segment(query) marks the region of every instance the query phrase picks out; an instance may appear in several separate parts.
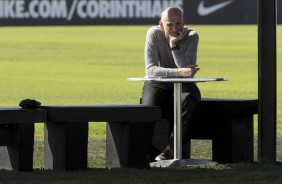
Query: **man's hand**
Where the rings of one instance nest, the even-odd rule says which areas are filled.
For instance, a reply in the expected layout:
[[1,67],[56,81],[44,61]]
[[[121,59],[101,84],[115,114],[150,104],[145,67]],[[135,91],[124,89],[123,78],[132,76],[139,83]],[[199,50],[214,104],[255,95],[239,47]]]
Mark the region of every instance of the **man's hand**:
[[176,36],[169,36],[170,40],[169,39],[169,44],[171,48],[175,47],[177,42],[182,39],[184,38],[184,37],[187,33],[187,29],[183,29],[177,33],[180,35]]
[[177,71],[177,77],[186,77],[190,78],[194,77],[194,75],[201,69],[197,67],[199,65],[189,65],[184,68],[179,68]]

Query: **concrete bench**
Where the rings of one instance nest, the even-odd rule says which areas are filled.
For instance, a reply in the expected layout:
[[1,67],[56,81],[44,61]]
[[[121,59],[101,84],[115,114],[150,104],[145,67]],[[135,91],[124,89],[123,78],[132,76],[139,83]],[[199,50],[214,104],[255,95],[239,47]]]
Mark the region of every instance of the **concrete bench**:
[[91,106],[42,106],[41,108],[47,110],[48,114],[44,132],[44,155],[45,153],[44,164],[45,169],[62,170],[82,170],[87,169],[87,156],[88,134],[88,122],[107,122],[106,159],[106,167],[125,167],[142,168],[149,167],[149,152],[150,144],[148,128],[152,122],[159,121],[161,118],[161,111],[159,107],[139,105],[93,105]]
[[38,109],[32,110],[28,110],[16,107],[0,107],[0,168],[3,169],[22,171],[33,171],[33,159],[34,137],[34,123],[39,122],[45,122],[47,118],[47,114],[45,110]]
[[[221,163],[229,163],[252,162],[254,157],[253,134],[254,136],[253,127],[253,115],[258,113],[258,100],[254,99],[227,99],[207,98],[203,98],[200,103],[198,108],[190,124],[191,125],[188,130],[187,138],[187,142],[183,148],[183,158],[190,158],[190,140],[193,139],[212,140],[212,160]],[[168,122],[164,121],[157,122],[153,139],[153,148],[152,158],[162,150],[166,146],[162,143],[167,139],[168,126]]]

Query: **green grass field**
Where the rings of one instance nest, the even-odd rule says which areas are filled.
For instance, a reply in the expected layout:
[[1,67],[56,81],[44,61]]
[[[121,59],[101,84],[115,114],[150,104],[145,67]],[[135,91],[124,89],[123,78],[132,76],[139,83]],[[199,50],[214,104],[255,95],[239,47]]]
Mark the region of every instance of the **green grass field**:
[[[141,95],[142,82],[128,82],[126,77],[141,77],[145,74],[143,54],[146,31],[150,26],[109,26],[55,27],[0,27],[0,106],[17,106],[22,99],[31,98],[40,101],[43,105],[60,104],[137,104]],[[234,98],[257,98],[258,89],[257,26],[253,25],[249,26],[202,26],[191,25],[190,27],[198,32],[200,36],[200,41],[198,51],[198,64],[201,68],[196,77],[224,77],[229,78],[228,82],[205,83],[199,84],[203,97]],[[90,144],[98,144],[100,149],[93,153],[89,153],[89,167],[103,167],[104,159],[103,145],[105,144],[105,123],[91,123],[89,132]],[[278,81],[277,88],[277,129],[278,135],[277,154],[278,160],[282,160],[281,142],[282,132],[282,86]],[[43,124],[36,124],[36,139],[35,168],[42,167],[42,154]],[[282,80],[282,67],[281,63],[282,57],[282,26],[277,26],[277,81]],[[201,149],[195,154],[201,154],[209,144],[201,143],[194,143]],[[257,134],[257,118],[255,118],[255,134]],[[227,169],[233,166],[220,166]],[[252,168],[248,164],[247,168]],[[148,183],[145,179],[143,183]],[[217,170],[217,168],[210,169]]]

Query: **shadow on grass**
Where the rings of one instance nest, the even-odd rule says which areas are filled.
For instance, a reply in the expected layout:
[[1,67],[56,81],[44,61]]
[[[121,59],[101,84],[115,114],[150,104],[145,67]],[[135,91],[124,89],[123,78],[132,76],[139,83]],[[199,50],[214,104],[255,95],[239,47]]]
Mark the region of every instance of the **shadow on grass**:
[[[36,140],[35,144],[34,165],[35,169],[34,172],[28,172],[0,171],[0,184],[5,183],[77,183],[238,183],[242,184],[247,183],[282,183],[282,163],[277,161],[277,164],[257,163],[258,162],[243,164],[231,164],[212,166],[197,166],[173,169],[165,168],[153,168],[145,170],[118,168],[104,168],[105,164],[105,140],[103,139],[89,140],[88,163],[89,169],[85,171],[54,171],[39,169],[43,167],[43,140]],[[196,155],[201,158],[207,158],[211,157],[211,141],[195,141],[193,144],[194,150],[192,150],[192,155]],[[278,147],[278,159],[281,155],[280,150]],[[281,142],[282,138],[278,138],[277,143]]]
[[30,172],[0,171],[0,183],[75,183],[238,183],[242,184],[247,183],[282,183],[282,163],[274,164],[267,164],[251,163],[249,164],[234,164],[213,166],[189,167],[173,169],[165,168],[155,168],[144,170],[134,169],[104,168],[92,168],[85,171],[59,171],[37,170]]

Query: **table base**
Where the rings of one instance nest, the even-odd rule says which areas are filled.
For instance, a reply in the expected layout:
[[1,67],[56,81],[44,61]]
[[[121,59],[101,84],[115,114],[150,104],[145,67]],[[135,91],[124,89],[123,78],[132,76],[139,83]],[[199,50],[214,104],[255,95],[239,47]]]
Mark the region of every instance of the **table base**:
[[192,159],[174,159],[170,160],[166,160],[155,162],[150,163],[150,167],[163,168],[173,168],[182,167],[191,166],[208,165],[218,165],[218,162],[208,160]]

